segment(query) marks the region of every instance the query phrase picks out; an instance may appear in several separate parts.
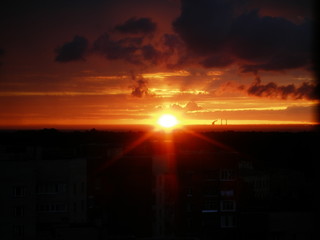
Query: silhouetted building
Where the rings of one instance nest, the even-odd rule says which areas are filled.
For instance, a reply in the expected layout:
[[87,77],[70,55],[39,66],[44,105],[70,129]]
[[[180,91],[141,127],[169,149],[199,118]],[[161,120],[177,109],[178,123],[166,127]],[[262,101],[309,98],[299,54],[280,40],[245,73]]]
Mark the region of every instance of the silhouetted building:
[[238,209],[238,198],[239,190],[238,177],[239,179],[237,165],[239,157],[237,153],[219,152],[211,151],[205,151],[191,153],[182,151],[178,159],[179,193],[179,213],[179,235],[186,236],[199,237],[203,239],[208,239],[214,237],[227,237],[234,234],[235,229],[237,229],[238,221],[237,217]]
[[[19,151],[12,151],[16,146],[9,145],[2,146],[0,168],[1,182],[0,182],[2,211],[0,223],[1,227],[0,235],[5,239],[49,239],[56,236],[59,228],[65,228],[73,225],[87,223],[87,183],[86,160],[82,158],[73,158],[70,156],[63,157],[63,152],[59,149],[52,150],[52,145],[49,151],[46,147],[24,145],[19,146]],[[57,154],[60,155],[60,159],[53,157]]]
[[[180,133],[156,133],[148,138],[142,133],[122,133],[91,131],[87,132],[61,133],[52,130],[48,131],[14,134],[7,134],[8,139],[1,138],[0,151],[0,187],[1,191],[0,206],[0,239],[161,239],[232,239],[236,240],[261,239],[271,240],[276,239],[310,239],[314,232],[315,186],[312,175],[301,159],[312,162],[314,152],[309,153],[299,144],[300,149],[296,148],[287,154],[286,149],[279,153],[278,144],[272,145],[273,137],[280,136],[277,142],[290,140],[294,142],[293,135],[222,132],[215,134],[202,135],[197,137]],[[310,140],[305,146],[312,146]],[[265,137],[268,139],[256,143]]]

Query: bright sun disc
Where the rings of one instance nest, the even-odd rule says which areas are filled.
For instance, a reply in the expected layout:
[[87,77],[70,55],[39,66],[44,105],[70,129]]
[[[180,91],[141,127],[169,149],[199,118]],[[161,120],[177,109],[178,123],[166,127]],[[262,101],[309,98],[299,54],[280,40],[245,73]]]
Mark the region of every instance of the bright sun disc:
[[159,118],[157,122],[158,122],[158,124],[165,128],[169,128],[173,127],[178,124],[178,121],[175,116],[174,116],[170,114],[165,114],[163,115]]

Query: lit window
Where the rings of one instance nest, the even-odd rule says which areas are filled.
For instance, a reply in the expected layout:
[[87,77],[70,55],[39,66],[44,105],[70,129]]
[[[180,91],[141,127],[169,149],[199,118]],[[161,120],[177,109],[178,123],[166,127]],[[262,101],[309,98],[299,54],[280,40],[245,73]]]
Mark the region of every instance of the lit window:
[[234,196],[234,190],[230,189],[232,190],[221,190],[221,196],[230,197]]

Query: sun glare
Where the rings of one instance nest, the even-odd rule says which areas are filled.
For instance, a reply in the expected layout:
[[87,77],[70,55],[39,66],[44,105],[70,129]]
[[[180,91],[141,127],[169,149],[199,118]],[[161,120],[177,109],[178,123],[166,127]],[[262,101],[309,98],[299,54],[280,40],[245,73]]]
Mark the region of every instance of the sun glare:
[[157,122],[159,125],[165,128],[170,128],[175,127],[178,123],[178,121],[176,117],[170,114],[164,114],[162,115],[161,115]]

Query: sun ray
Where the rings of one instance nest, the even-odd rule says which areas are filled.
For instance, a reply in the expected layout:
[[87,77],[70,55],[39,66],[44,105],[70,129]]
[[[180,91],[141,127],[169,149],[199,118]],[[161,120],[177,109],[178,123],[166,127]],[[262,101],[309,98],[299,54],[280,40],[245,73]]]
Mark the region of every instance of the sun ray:
[[205,140],[205,141],[221,148],[227,151],[233,152],[237,152],[236,150],[220,142],[205,136],[204,135],[191,130],[186,128],[182,128],[183,132],[187,133],[200,139]]
[[107,168],[112,165],[116,162],[126,154],[144,142],[152,136],[154,135],[154,131],[148,131],[142,136],[133,142],[129,145],[122,151],[114,156],[113,158],[108,161],[107,161],[98,169],[97,170],[98,173],[100,173]]

